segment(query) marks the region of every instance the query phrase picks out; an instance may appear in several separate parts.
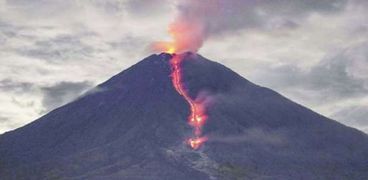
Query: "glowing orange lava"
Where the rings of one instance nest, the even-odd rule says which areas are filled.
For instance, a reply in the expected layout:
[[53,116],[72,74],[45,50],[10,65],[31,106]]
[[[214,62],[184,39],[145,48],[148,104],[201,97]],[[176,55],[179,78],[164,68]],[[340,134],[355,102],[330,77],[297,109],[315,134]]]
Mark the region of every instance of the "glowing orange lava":
[[188,139],[188,144],[189,144],[191,148],[196,149],[197,149],[208,139],[205,137],[200,137],[196,138],[192,138]]
[[205,113],[205,108],[203,104],[197,102],[191,98],[185,89],[182,83],[182,76],[181,65],[183,58],[178,55],[173,55],[173,56],[170,62],[172,69],[172,82],[177,92],[182,96],[183,96],[190,106],[191,113],[189,117],[188,118],[188,122],[194,129],[194,137],[189,139],[187,142],[193,149],[197,149],[208,139],[205,137],[201,137],[202,133],[202,127],[207,119],[207,115]]

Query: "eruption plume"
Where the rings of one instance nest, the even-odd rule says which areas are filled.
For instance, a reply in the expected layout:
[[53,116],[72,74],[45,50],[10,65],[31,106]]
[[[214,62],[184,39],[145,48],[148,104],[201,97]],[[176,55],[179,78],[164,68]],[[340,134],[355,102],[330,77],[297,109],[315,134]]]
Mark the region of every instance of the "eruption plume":
[[319,5],[313,7],[309,1],[291,1],[269,0],[265,1],[255,0],[176,0],[176,10],[177,14],[173,22],[169,25],[168,30],[172,40],[153,43],[153,49],[160,52],[164,51],[170,53],[181,53],[187,51],[197,52],[207,39],[215,37],[218,38],[247,30],[256,30],[267,31],[275,29],[280,29],[292,30],[298,26],[309,15],[317,13],[325,13],[326,9],[332,12],[342,10],[346,2],[339,0],[313,1]]

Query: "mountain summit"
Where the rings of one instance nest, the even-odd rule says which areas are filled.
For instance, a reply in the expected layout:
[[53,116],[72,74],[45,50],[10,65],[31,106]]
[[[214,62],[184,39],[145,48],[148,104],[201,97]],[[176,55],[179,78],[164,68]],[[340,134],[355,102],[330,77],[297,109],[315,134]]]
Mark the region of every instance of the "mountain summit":
[[118,74],[72,102],[54,110],[42,117],[25,126],[0,136],[0,179],[139,179],[283,179],[366,179],[368,175],[368,135],[320,115],[286,98],[274,91],[254,84],[222,65],[204,58],[200,55],[188,52],[180,55],[184,58],[182,65],[183,83],[192,99],[201,99],[206,102],[208,119],[202,133],[209,138],[205,145],[196,150],[191,149],[184,141],[192,134],[192,129],[186,121],[190,111],[187,101],[174,89],[170,76],[172,72],[169,61],[174,55],[163,53],[158,55],[154,54]]

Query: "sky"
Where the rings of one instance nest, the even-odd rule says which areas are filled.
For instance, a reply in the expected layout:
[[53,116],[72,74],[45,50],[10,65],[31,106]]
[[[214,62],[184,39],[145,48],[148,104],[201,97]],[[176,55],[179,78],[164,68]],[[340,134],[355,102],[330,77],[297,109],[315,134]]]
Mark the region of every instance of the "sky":
[[[209,59],[222,63],[252,82],[273,89],[292,100],[330,118],[368,133],[368,10],[368,1],[360,0],[207,0],[200,1],[188,0],[23,0],[0,0],[0,133],[17,128],[29,123],[48,112],[73,100],[88,90],[153,53],[150,49],[153,42],[170,40],[167,27],[179,16],[187,16],[191,22],[199,18],[206,27],[203,44],[198,53]],[[207,8],[216,5],[216,9]]]

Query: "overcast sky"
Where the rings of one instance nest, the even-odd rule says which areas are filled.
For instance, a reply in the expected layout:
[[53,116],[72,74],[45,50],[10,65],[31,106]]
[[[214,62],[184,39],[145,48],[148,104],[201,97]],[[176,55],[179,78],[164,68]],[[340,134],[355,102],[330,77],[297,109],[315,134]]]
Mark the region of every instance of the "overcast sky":
[[[178,12],[188,11],[184,8],[196,8],[191,6],[178,6],[178,1],[168,0],[21,0],[0,0],[0,133],[17,128],[74,99],[82,93],[132,65],[150,54],[149,47],[153,41],[168,40],[167,27],[175,18]],[[202,15],[212,28],[203,46],[199,51],[201,55],[224,64],[254,83],[274,89],[289,98],[326,116],[368,133],[368,1],[360,0],[202,0],[206,3],[215,2],[221,6],[221,14]]]

